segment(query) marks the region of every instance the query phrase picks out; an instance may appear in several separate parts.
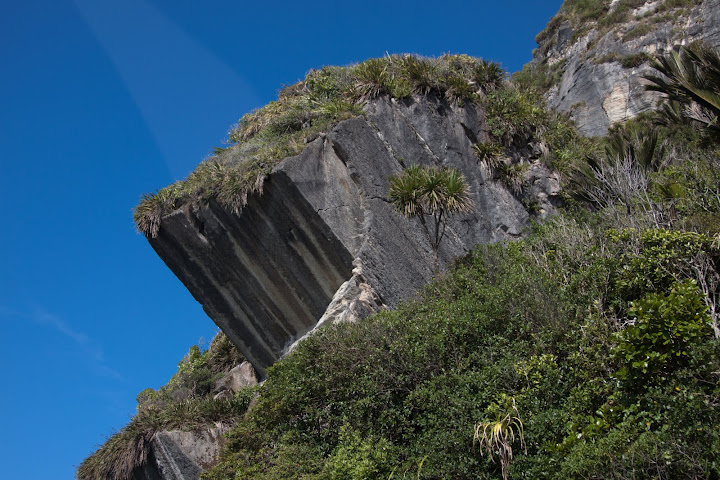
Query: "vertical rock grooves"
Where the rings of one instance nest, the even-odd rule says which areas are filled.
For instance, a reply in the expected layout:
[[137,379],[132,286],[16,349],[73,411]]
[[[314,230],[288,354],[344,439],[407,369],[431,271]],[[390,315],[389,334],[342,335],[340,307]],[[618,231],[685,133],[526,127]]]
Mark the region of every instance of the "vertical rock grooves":
[[[240,214],[233,214],[214,202],[187,205],[163,218],[158,237],[150,240],[151,245],[204,308],[264,378],[265,369],[286,352],[291,343],[315,327],[320,318],[325,323],[362,318],[386,306],[391,307],[408,298],[433,277],[433,255],[419,221],[398,215],[387,200],[390,176],[400,173],[404,165],[418,164],[441,165],[460,169],[469,183],[475,206],[474,212],[450,220],[439,253],[440,264],[446,265],[478,244],[517,237],[530,218],[519,199],[501,183],[486,178],[473,153],[473,144],[486,137],[483,111],[472,103],[462,107],[430,94],[397,101],[382,97],[366,104],[364,117],[346,120],[308,144],[301,154],[283,160],[266,179],[262,194],[252,194]],[[533,182],[547,187],[532,189],[543,209],[552,211],[550,197],[557,194],[556,182],[544,167],[537,166]]]
[[164,218],[158,237],[150,240],[151,245],[213,319],[263,376],[265,367],[277,360],[288,343],[311,329],[322,315],[338,287],[351,276],[353,258],[286,175],[279,172],[266,181],[263,195],[251,195],[241,215],[232,214],[214,202],[201,207],[187,205]]

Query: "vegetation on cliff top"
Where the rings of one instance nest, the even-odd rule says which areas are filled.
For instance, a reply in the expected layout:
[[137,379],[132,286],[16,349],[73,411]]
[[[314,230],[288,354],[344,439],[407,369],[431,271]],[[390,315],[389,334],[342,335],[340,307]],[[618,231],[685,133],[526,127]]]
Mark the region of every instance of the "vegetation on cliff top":
[[[650,2],[646,0],[618,0],[614,2],[610,0],[565,0],[558,13],[553,17],[544,30],[535,37],[538,44],[545,42],[563,23],[568,23],[576,30],[582,30],[586,31],[593,26],[605,32],[611,28],[625,24],[633,17],[633,13]],[[672,10],[679,14],[677,10],[696,6],[696,0],[662,0],[650,6],[649,10],[639,14],[644,18],[649,19],[657,15],[663,15]]]
[[[624,68],[634,68],[651,61],[652,57],[648,52],[636,51],[626,54],[605,51],[597,52],[594,48],[599,40],[612,31],[625,43],[657,31],[659,24],[677,24],[678,18],[687,14],[698,2],[694,0],[663,0],[652,3],[646,0],[619,0],[615,2],[608,0],[565,0],[559,11],[536,37],[538,48],[535,52],[535,60],[514,75],[513,80],[526,87],[533,87],[544,93],[558,83],[565,71],[565,61],[548,62],[549,54],[558,41],[558,33],[563,26],[569,26],[570,45],[592,32],[592,36],[585,47],[585,60],[591,61],[597,64],[613,62],[620,62]],[[648,9],[640,9],[647,4]]]
[[137,230],[150,237],[157,236],[162,217],[184,204],[193,201],[216,201],[236,213],[244,206],[249,193],[262,190],[263,181],[275,165],[285,158],[300,153],[305,145],[340,121],[361,114],[364,101],[383,95],[403,99],[415,94],[434,94],[443,96],[453,103],[478,102],[489,92],[504,85],[505,73],[498,64],[464,55],[444,55],[438,58],[425,58],[412,55],[390,55],[386,57],[371,59],[350,67],[327,67],[309,72],[305,79],[280,91],[278,99],[263,107],[242,117],[239,122],[229,133],[229,147],[216,149],[215,155],[200,164],[185,180],[177,182],[154,193],[144,195],[134,211],[134,218]]

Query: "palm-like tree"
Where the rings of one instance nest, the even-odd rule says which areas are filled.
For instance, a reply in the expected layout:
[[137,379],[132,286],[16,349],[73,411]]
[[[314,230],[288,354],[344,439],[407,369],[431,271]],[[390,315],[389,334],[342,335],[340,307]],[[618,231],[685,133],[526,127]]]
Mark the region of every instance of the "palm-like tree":
[[699,42],[686,46],[682,46],[655,60],[652,66],[660,74],[649,74],[644,77],[652,83],[645,88],[649,90],[664,93],[671,103],[680,103],[682,115],[702,124],[715,139],[720,139],[720,125],[718,121],[720,114],[720,56],[718,52]]
[[424,231],[433,251],[435,270],[438,271],[438,250],[440,243],[444,237],[448,216],[457,213],[466,213],[472,210],[472,202],[469,192],[469,187],[463,175],[457,169],[414,165],[409,167],[401,174],[390,178],[389,199],[397,211],[407,217],[417,217],[420,221]]
[[522,447],[526,449],[524,438],[524,428],[514,398],[504,396],[504,405],[493,404],[490,408],[496,407],[502,409],[496,416],[495,420],[476,423],[474,430],[474,442],[480,443],[481,453],[486,450],[494,463],[494,453],[497,453],[500,459],[503,480],[508,480],[508,467],[513,458],[513,452],[512,445],[518,436]]

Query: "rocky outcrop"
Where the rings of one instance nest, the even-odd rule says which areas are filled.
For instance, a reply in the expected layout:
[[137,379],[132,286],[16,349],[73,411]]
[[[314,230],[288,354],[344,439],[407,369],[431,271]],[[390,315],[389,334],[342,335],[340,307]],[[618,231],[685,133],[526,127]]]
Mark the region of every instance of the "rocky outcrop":
[[258,379],[255,370],[249,362],[245,361],[236,366],[216,382],[214,390],[214,399],[227,398],[231,398],[238,392],[247,387],[258,385]]
[[[646,82],[641,76],[650,71],[649,58],[656,53],[669,50],[676,45],[682,45],[701,40],[716,48],[720,48],[720,0],[697,0],[695,6],[668,10],[664,8],[665,0],[651,0],[629,12],[629,20],[610,27],[600,19],[586,23],[579,23],[570,16],[564,17],[560,14],[543,34],[530,67],[561,74],[559,82],[552,86],[546,95],[549,107],[561,112],[567,112],[576,122],[580,131],[589,136],[605,135],[612,124],[629,119],[656,106],[659,96],[644,89]],[[614,0],[608,16],[622,3]]]
[[[236,215],[216,203],[188,204],[164,217],[157,237],[149,239],[152,246],[263,378],[265,369],[288,351],[292,344],[319,324],[360,318],[408,298],[433,277],[433,254],[418,221],[405,219],[394,211],[387,199],[390,176],[400,173],[406,164],[443,165],[460,169],[468,180],[475,204],[473,213],[451,219],[438,256],[443,266],[478,244],[518,237],[530,218],[519,195],[514,195],[501,182],[489,179],[477,163],[472,147],[475,142],[487,140],[483,110],[473,105],[458,106],[432,95],[399,100],[382,97],[366,104],[364,116],[346,120],[308,144],[300,155],[283,160],[266,179],[261,194],[251,194],[245,207]],[[558,190],[557,179],[541,165],[534,165],[525,190],[540,213],[551,212]]]
[[157,432],[152,440],[146,462],[133,472],[133,480],[198,480],[201,473],[216,463],[219,450],[223,440],[222,435],[228,430],[227,426],[187,432],[178,430]]

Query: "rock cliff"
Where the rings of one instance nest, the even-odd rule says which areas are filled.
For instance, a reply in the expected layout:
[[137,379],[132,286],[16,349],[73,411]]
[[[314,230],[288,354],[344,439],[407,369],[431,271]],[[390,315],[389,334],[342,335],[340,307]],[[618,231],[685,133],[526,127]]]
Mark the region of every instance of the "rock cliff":
[[155,250],[260,374],[290,348],[293,343],[321,323],[360,318],[408,298],[433,276],[433,254],[418,221],[406,219],[394,211],[388,200],[388,178],[411,164],[443,165],[460,169],[468,181],[475,206],[473,213],[452,218],[439,252],[440,264],[446,265],[479,243],[494,242],[519,236],[530,219],[521,198],[530,199],[540,214],[549,212],[560,187],[556,177],[528,156],[521,161],[531,164],[522,195],[515,194],[481,168],[472,149],[474,144],[488,139],[483,109],[470,102],[463,106],[431,93],[398,100],[384,95],[366,103],[363,115],[343,121],[309,143],[300,154],[283,160],[264,181],[261,193],[250,194],[244,207],[236,213],[213,201],[191,202],[163,217],[157,236],[148,239]]
[[720,47],[720,0],[697,0],[687,1],[665,0],[638,1],[626,0],[589,2],[593,7],[579,6],[578,2],[566,1],[558,14],[538,37],[538,47],[529,68],[548,76],[549,88],[546,97],[549,108],[562,112],[568,112],[582,133],[589,136],[604,135],[612,124],[626,120],[653,108],[657,101],[657,96],[644,90],[646,81],[641,77],[651,69],[648,60],[656,53],[669,50],[676,45],[701,40],[716,48]]

